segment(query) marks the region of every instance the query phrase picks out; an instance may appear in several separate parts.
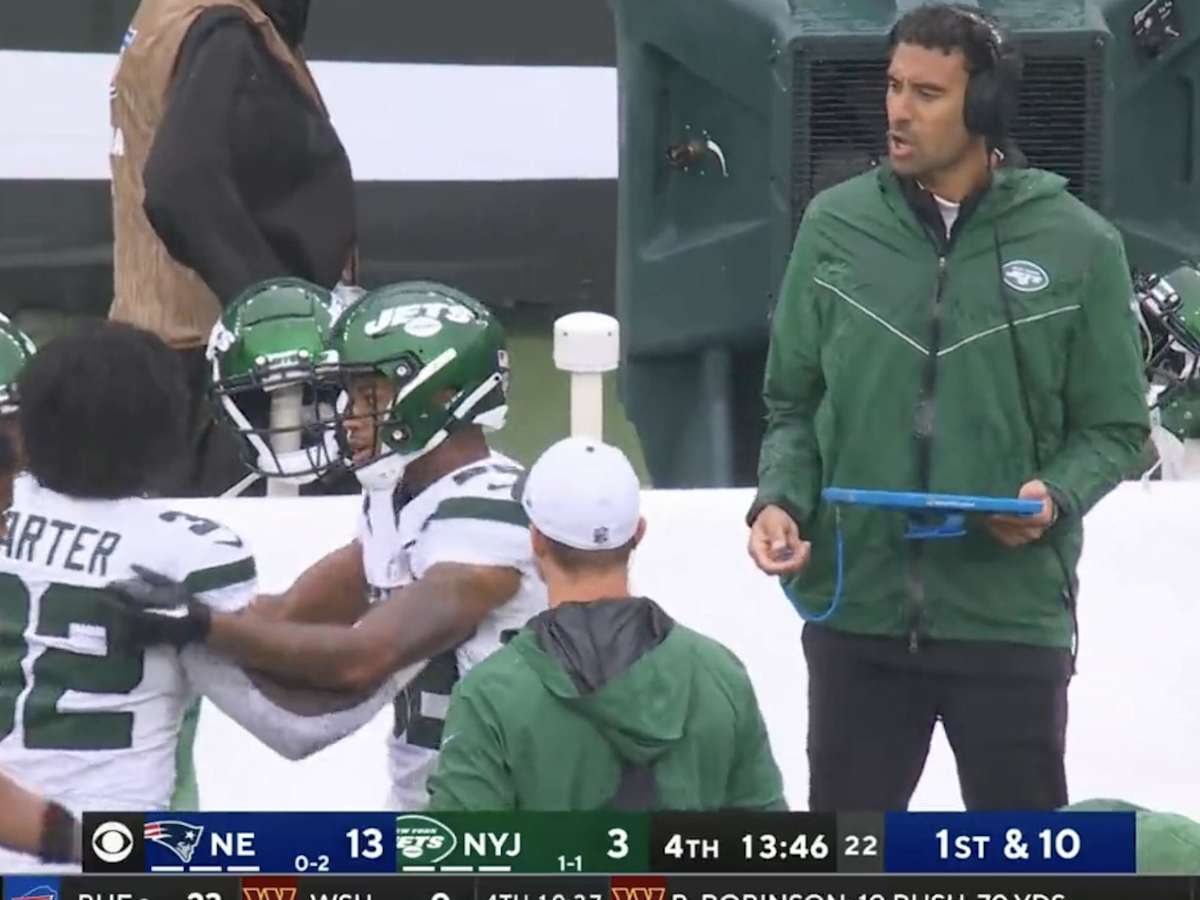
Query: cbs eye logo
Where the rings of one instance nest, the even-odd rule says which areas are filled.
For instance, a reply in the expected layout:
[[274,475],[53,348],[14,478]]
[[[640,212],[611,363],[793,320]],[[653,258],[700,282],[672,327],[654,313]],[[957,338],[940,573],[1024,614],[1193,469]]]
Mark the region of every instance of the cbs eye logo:
[[133,836],[129,828],[121,822],[113,821],[107,821],[98,826],[93,833],[91,843],[92,849],[98,859],[105,863],[114,864],[123,862],[129,858],[134,848],[134,841]]

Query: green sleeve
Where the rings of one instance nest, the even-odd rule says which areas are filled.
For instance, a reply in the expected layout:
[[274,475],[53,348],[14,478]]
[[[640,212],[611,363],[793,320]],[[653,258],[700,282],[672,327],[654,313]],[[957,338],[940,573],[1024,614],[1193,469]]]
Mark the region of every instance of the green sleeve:
[[1149,431],[1144,370],[1132,308],[1133,289],[1122,241],[1116,230],[1109,230],[1098,243],[1092,259],[1091,276],[1085,287],[1080,322],[1070,347],[1065,388],[1065,441],[1060,452],[1046,464],[1039,476],[1050,488],[1066,514],[1082,516],[1132,470],[1145,446]]
[[773,756],[766,727],[749,676],[739,665],[741,682],[737,707],[737,729],[734,761],[727,786],[725,809],[761,811],[787,810],[786,801],[783,792],[782,777]]
[[431,810],[446,811],[477,811],[512,810],[516,808],[515,791],[498,723],[485,704],[476,699],[470,689],[471,681],[469,677],[454,690],[445,724],[437,768],[428,783]]
[[820,364],[821,334],[813,279],[817,253],[816,202],[806,209],[787,268],[774,313],[764,383],[764,401],[767,413],[766,427],[759,458],[757,495],[747,519],[750,524],[764,505],[773,504],[785,509],[802,528],[815,510],[820,490],[821,466],[814,426],[815,414],[826,389]]

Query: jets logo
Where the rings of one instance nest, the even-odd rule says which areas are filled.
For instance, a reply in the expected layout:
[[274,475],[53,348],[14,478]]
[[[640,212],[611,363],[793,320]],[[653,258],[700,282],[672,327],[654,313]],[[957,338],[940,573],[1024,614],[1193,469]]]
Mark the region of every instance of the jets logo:
[[397,328],[403,328],[405,332],[415,337],[431,337],[442,330],[444,322],[459,324],[470,324],[475,318],[471,311],[462,305],[436,301],[425,303],[411,303],[382,310],[377,317],[364,326],[364,333],[369,337],[374,337]]
[[1014,290],[1025,293],[1036,293],[1048,287],[1050,283],[1049,275],[1039,264],[1026,260],[1013,260],[1004,265],[1002,271],[1005,284]]
[[438,820],[420,815],[407,815],[396,818],[396,846],[404,864],[416,866],[431,865],[441,862],[457,848],[457,838],[453,831]]

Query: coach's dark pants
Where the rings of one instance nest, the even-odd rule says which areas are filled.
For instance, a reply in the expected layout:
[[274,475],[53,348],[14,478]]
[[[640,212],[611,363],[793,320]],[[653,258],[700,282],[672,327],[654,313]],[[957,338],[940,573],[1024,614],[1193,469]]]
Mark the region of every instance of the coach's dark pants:
[[926,640],[916,652],[910,652],[907,640],[851,635],[808,623],[802,637],[808,667],[810,807],[813,811],[881,811],[906,809],[924,767],[934,726],[941,719],[956,759],[964,805],[971,810],[1054,809],[1067,803],[1064,757],[1071,658],[1068,651],[1011,644]]

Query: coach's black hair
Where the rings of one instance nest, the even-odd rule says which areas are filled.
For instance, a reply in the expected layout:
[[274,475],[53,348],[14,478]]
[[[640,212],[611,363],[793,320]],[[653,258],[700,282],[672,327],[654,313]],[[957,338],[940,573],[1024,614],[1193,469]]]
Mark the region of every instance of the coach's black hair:
[[994,64],[993,43],[989,34],[973,19],[964,15],[961,9],[951,4],[925,4],[909,11],[898,20],[889,35],[889,42],[892,48],[901,43],[912,44],[930,49],[937,49],[949,53],[958,49],[965,55],[968,72],[972,74],[992,68]]
[[187,398],[182,367],[177,357],[156,335],[120,323],[106,323],[51,340],[29,361],[19,377],[20,417],[28,468],[42,485],[69,496],[92,499],[113,499],[142,495],[158,472],[175,462],[182,446]]
[[955,50],[962,51],[970,79],[964,106],[964,119],[969,130],[986,137],[993,148],[1002,146],[1007,140],[1016,115],[1023,69],[1021,53],[996,18],[979,9],[956,4],[934,3],[915,8],[900,18],[889,33],[889,45],[893,49],[902,42],[949,53]]

